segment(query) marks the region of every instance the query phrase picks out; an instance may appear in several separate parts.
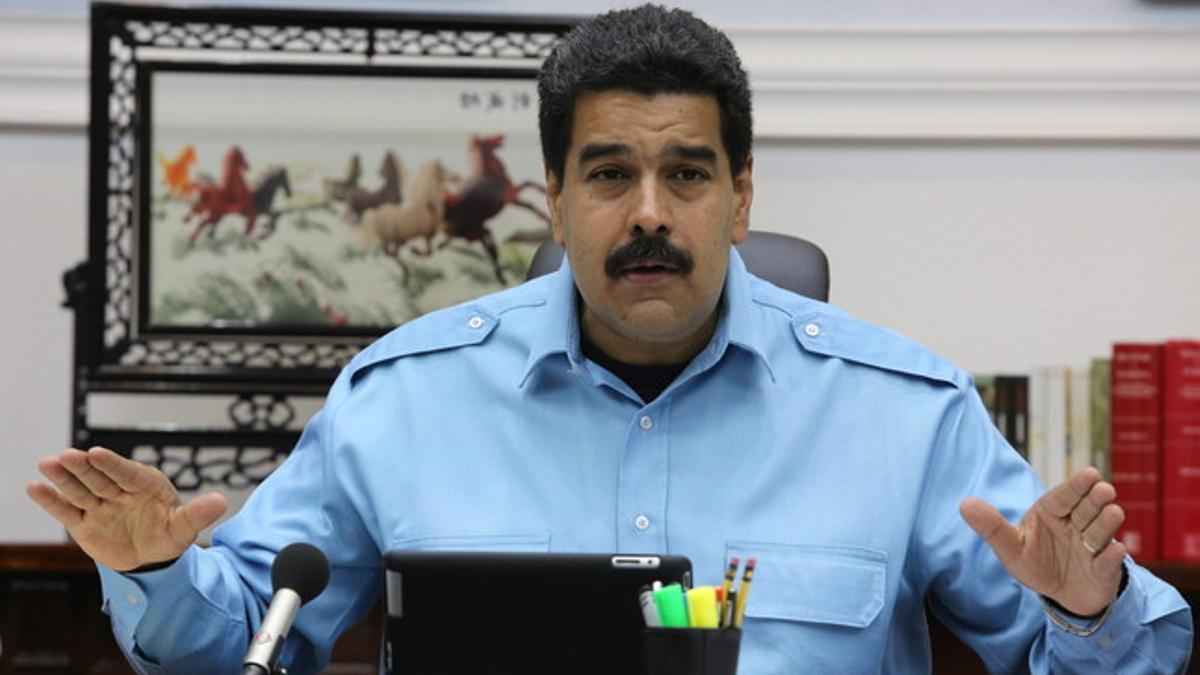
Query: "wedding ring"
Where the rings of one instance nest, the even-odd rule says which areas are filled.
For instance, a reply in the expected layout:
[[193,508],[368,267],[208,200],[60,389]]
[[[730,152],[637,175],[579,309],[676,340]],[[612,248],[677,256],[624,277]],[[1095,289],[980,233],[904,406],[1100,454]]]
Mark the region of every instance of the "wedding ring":
[[1081,542],[1083,546],[1088,552],[1094,556],[1099,554],[1100,551],[1092,546],[1087,540],[1081,537]]

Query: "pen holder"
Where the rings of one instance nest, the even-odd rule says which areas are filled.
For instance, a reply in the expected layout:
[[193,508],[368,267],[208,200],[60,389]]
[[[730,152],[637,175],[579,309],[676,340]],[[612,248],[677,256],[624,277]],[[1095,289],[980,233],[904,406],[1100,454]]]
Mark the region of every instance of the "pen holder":
[[742,630],[735,628],[719,629],[647,628],[643,632],[647,675],[736,675]]

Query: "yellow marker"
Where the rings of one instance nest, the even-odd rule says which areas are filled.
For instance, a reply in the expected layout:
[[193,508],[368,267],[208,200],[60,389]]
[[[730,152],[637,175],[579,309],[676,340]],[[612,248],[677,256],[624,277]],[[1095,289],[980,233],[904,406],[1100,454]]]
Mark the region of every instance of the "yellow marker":
[[756,557],[749,557],[746,566],[742,580],[737,592],[736,608],[734,622],[734,627],[741,628],[743,621],[745,610],[756,561]]
[[740,560],[736,557],[732,557],[728,567],[721,587],[722,591],[719,610],[719,619],[722,626],[726,626],[725,618],[727,614],[727,607],[733,582],[735,578]]
[[689,627],[693,628],[712,629],[718,628],[718,609],[716,599],[716,588],[711,586],[700,586],[687,591]]

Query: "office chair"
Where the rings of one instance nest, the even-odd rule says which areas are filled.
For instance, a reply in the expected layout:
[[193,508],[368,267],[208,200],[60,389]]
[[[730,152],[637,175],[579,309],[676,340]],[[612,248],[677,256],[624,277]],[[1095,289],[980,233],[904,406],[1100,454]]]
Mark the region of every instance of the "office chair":
[[[809,241],[788,235],[751,230],[746,238],[737,248],[749,272],[783,288],[822,302],[827,302],[829,293],[829,270],[827,257],[819,247]],[[553,241],[549,240],[540,245],[534,256],[527,274],[527,280],[552,272],[560,266],[565,250]]]

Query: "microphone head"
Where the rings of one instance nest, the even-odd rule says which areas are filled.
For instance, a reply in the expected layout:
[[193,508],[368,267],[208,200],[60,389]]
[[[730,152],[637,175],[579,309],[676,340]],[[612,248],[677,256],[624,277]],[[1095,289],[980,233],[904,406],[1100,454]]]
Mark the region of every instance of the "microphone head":
[[305,604],[322,592],[328,583],[330,575],[330,567],[326,556],[319,548],[305,543],[293,543],[282,549],[278,554],[272,566],[271,573],[273,592],[277,592],[284,587],[294,591],[300,596],[301,604]]

